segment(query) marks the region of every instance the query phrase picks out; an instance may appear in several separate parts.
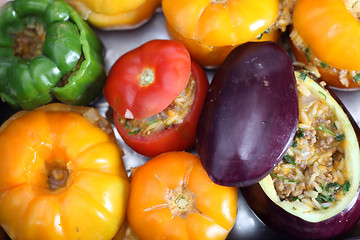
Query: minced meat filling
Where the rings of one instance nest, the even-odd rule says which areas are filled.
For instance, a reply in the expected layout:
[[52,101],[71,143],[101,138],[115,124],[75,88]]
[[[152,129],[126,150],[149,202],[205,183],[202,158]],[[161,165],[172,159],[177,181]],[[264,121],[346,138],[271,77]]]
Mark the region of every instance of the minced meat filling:
[[284,201],[300,201],[316,209],[325,209],[331,206],[335,202],[341,200],[344,195],[349,189],[349,183],[347,179],[347,172],[344,157],[344,141],[345,137],[341,130],[336,118],[323,99],[314,96],[309,94],[309,90],[304,85],[298,86],[300,117],[297,131],[292,143],[286,154],[280,163],[276,167],[271,174],[275,188],[280,199]]
[[195,97],[195,92],[196,86],[195,81],[191,75],[188,83],[186,87],[179,96],[175,98],[173,102],[165,109],[161,112],[155,115],[145,119],[133,119],[119,118],[118,120],[127,130],[129,135],[136,134],[140,134],[146,136],[160,131],[164,129],[170,128],[175,125],[181,124],[190,111]]

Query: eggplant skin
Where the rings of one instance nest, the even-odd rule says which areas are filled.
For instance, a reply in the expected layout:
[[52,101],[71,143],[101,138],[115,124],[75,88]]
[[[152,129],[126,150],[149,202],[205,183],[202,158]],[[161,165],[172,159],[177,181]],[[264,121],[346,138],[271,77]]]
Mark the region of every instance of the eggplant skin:
[[295,78],[291,59],[285,51],[278,45],[272,42],[248,42],[234,49],[228,56],[216,72],[211,82],[198,124],[197,132],[196,147],[202,163],[209,176],[216,184],[235,187],[248,186],[253,184],[265,177],[283,157],[295,134],[298,122],[298,99]]
[[[318,222],[309,222],[291,214],[276,204],[268,197],[259,183],[250,186],[241,188],[241,192],[250,207],[260,220],[266,225],[275,231],[293,237],[290,239],[336,239],[347,232],[359,222],[360,218],[360,186],[358,185],[357,189],[348,206],[340,212],[328,219]],[[338,97],[328,88],[328,87],[324,87],[341,108],[346,115],[354,131],[358,146],[360,142],[360,130],[354,119]]]
[[242,188],[241,191],[249,206],[265,225],[277,232],[292,237],[291,239],[334,239],[350,230],[359,221],[360,215],[360,187],[350,205],[340,213],[331,218],[320,222],[314,223],[306,221],[289,213],[271,201],[271,199],[266,196],[259,184],[256,184],[249,187]]

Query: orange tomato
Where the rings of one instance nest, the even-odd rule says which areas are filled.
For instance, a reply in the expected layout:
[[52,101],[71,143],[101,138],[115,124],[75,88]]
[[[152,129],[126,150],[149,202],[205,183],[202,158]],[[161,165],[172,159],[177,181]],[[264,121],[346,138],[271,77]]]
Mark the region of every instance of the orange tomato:
[[23,111],[16,113],[0,127],[0,225],[12,239],[111,239],[117,232],[124,221],[129,187],[127,175],[122,160],[122,151],[118,146],[113,135],[111,125],[97,113],[95,109],[80,107],[74,107],[62,104],[51,104],[29,112]]
[[[269,28],[275,21],[278,16],[279,10],[279,0],[273,0],[256,1],[248,0],[184,0],[180,1],[176,0],[163,0],[162,5],[163,11],[167,21],[169,35],[176,40],[182,41],[187,48],[194,59],[203,66],[218,66],[233,48],[242,43],[253,40],[258,36]],[[270,39],[275,40],[277,33],[268,35],[272,37],[262,39],[263,41]]]
[[167,152],[156,157],[139,167],[134,171],[130,185],[130,195],[127,213],[127,219],[130,226],[142,240],[150,239],[225,239],[235,222],[237,211],[237,188],[220,186],[212,182],[204,170],[198,157],[190,153],[184,152]]
[[[357,41],[360,36],[360,22],[352,13],[353,9],[347,6],[343,0],[298,0],[295,6],[293,17],[293,25],[298,34],[301,38],[307,50],[305,55],[304,50],[296,46],[292,46],[298,61],[306,63],[310,61],[316,65],[322,75],[322,80],[326,81],[329,85],[341,88],[359,88],[358,81],[354,80],[350,73],[352,71],[360,71],[360,45]],[[348,80],[345,82],[341,82],[339,77],[341,69],[347,72],[343,78]]]
[[292,43],[291,42],[290,47],[291,51],[293,54],[296,60],[305,64],[309,63],[308,59],[310,59],[310,62],[316,66],[321,76],[320,78],[325,81],[328,85],[339,89],[358,89],[359,87],[358,83],[352,80],[354,78],[348,73],[346,76],[348,84],[346,86],[339,80],[339,76],[341,69],[336,68],[329,66],[324,67],[320,64],[325,64],[318,60],[311,52],[305,54],[305,52],[301,50],[296,46]]
[[94,26],[103,29],[129,29],[137,27],[141,25],[151,18],[155,12],[156,8],[160,6],[161,0],[105,0],[101,1],[97,0],[66,0],[72,7],[79,12],[82,17]]
[[[216,47],[203,44],[191,38],[187,38],[180,34],[167,23],[167,30],[169,34],[172,38],[182,42],[191,54],[192,58],[199,63],[204,66],[219,66],[224,61],[227,56],[232,50],[238,46],[238,44],[235,45],[221,46]],[[277,41],[280,35],[280,31],[271,31],[273,32],[263,34],[260,40],[256,38],[252,41]]]

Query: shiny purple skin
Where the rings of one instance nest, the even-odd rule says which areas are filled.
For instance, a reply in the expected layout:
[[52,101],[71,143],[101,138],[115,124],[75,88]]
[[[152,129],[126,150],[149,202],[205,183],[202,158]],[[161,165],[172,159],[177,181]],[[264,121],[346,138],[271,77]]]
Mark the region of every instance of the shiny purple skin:
[[236,187],[252,185],[270,173],[274,167],[282,158],[290,144],[296,132],[298,121],[298,99],[295,79],[292,62],[287,53],[279,46],[272,42],[250,42],[239,46],[231,52],[224,62],[216,72],[210,86],[200,118],[197,131],[196,147],[202,163],[209,176],[216,184]]
[[332,239],[340,236],[340,235],[345,233],[353,227],[359,221],[360,215],[360,189],[359,189],[350,205],[340,213],[329,219],[316,223],[312,223],[304,220],[289,213],[271,201],[271,199],[266,196],[259,184],[256,184],[242,189],[242,193],[250,207],[261,221],[276,232],[292,237],[288,239]]
[[[271,201],[263,191],[259,184],[254,184],[254,185],[247,187],[241,189],[243,195],[250,207],[263,223],[277,232],[290,236],[295,239],[335,239],[348,231],[358,223],[360,219],[360,186],[354,198],[349,206],[340,213],[331,218],[321,222],[315,223],[308,222],[293,215],[287,212]],[[327,88],[329,92],[342,108],[348,117],[354,129],[358,142],[360,142],[360,129],[351,115],[340,100],[331,90]]]

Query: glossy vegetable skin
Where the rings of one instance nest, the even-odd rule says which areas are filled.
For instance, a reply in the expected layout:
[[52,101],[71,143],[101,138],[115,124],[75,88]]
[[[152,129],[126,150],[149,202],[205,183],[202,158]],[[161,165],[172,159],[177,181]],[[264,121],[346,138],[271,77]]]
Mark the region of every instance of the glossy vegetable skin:
[[130,194],[129,203],[127,211],[127,219],[130,226],[141,239],[225,239],[235,222],[237,210],[237,188],[225,187],[214,184],[209,178],[203,168],[197,156],[186,152],[167,152],[152,159],[134,171],[130,185]]
[[[230,51],[236,46],[242,43],[253,40],[270,27],[275,21],[279,12],[279,0],[268,0],[259,2],[255,1],[231,0],[214,1],[188,0],[184,1],[168,0],[162,2],[162,8],[167,21],[167,26],[170,36],[177,40],[182,41],[190,52],[193,58],[200,64],[204,66],[219,66]],[[269,34],[272,36],[263,40],[276,39],[276,34]]]
[[[242,189],[242,192],[249,205],[257,215],[266,225],[279,232],[298,239],[336,239],[357,224],[360,218],[360,205],[359,170],[360,163],[359,150],[360,129],[350,114],[335,94],[328,89],[328,93],[314,82],[307,79],[307,86],[311,87],[314,94],[325,94],[327,102],[331,104],[331,108],[337,108],[336,116],[340,118],[337,122],[341,122],[343,130],[347,140],[345,156],[348,160],[346,162],[350,173],[349,174],[352,178],[349,191],[345,194],[350,194],[342,200],[348,203],[338,212],[326,213],[332,209],[321,209],[315,212],[316,217],[310,218],[308,213],[306,217],[310,219],[319,219],[316,221],[308,221],[304,218],[306,214],[299,214],[296,216],[290,212],[294,211],[290,205],[288,211],[284,210],[284,204],[279,203],[279,201],[274,202],[265,192],[269,192],[268,184],[270,177],[260,181],[260,184],[256,184]],[[329,218],[322,219],[321,214],[331,214]]]
[[163,110],[181,93],[188,83],[191,71],[191,61],[189,53],[183,45],[179,41],[166,40],[152,40],[139,47],[121,56],[112,67],[104,87],[104,95],[110,106],[119,114],[124,117],[131,119],[137,119],[146,118],[156,114]]
[[[137,152],[146,156],[153,157],[166,151],[185,150],[193,146],[195,142],[196,129],[197,123],[209,84],[204,71],[200,66],[190,59],[190,55],[183,45],[179,42],[171,40],[153,40],[138,48],[124,55],[115,63],[110,72],[104,90],[105,97],[114,111],[114,122],[120,135],[129,146]],[[195,82],[195,96],[190,111],[185,117],[181,124],[176,124],[159,132],[144,136],[139,134],[130,134],[127,128],[119,122],[119,116],[131,119],[131,118],[140,119],[150,117],[162,111],[173,102],[175,98],[182,92],[189,81],[190,73]],[[141,74],[149,69],[153,72],[152,81],[149,85],[141,86]]]
[[[295,52],[297,60],[306,63],[309,61],[314,62],[314,58],[317,58],[317,66],[322,75],[322,80],[326,81],[329,85],[341,88],[359,88],[358,83],[351,76],[347,76],[349,84],[345,84],[341,83],[338,76],[340,70],[353,71],[360,71],[360,64],[358,60],[360,56],[360,46],[355,39],[360,38],[360,20],[354,16],[358,7],[356,2],[353,6],[348,6],[341,0],[323,0],[319,1],[303,0],[299,0],[296,4],[293,16],[293,25],[296,30],[308,48],[307,57],[305,55],[304,51],[293,46],[293,51]],[[321,67],[320,61],[324,67]]]
[[[320,64],[317,68],[321,76],[321,80],[325,81],[328,85],[336,88],[339,90],[343,89],[344,90],[348,89],[349,90],[357,90],[359,87],[359,83],[358,85],[357,81],[354,81],[353,76],[350,75],[352,74],[347,74],[346,76],[348,84],[346,82],[345,85],[340,81],[339,76],[341,69],[335,68],[323,63],[323,65]],[[291,42],[290,45],[291,51],[297,61],[300,62],[307,64],[309,63],[308,58],[311,59],[315,56],[310,53],[306,53],[297,47]]]
[[[193,59],[194,59],[203,66],[208,67],[217,67],[221,65],[229,53],[239,45],[237,44],[230,45],[224,46],[209,46],[201,43],[195,39],[185,37],[177,32],[174,28],[167,24],[167,31],[172,38],[182,42],[190,52]],[[251,41],[272,41],[276,42],[280,35],[280,31],[273,31],[269,33],[264,33],[260,39],[255,38]]]
[[191,148],[195,143],[197,124],[207,91],[209,83],[204,71],[199,65],[192,61],[191,73],[195,81],[196,87],[195,98],[190,111],[181,124],[174,125],[171,128],[165,129],[160,132],[146,136],[134,135],[129,135],[127,129],[118,122],[118,114],[114,112],[114,123],[120,135],[131,148],[142,155],[153,157],[161,153],[169,151],[184,150]]
[[249,205],[256,214],[267,226],[280,233],[290,236],[294,239],[333,239],[340,236],[348,231],[357,224],[359,220],[360,208],[360,203],[359,190],[349,206],[336,216],[324,221],[317,223],[308,222],[296,217],[285,211],[274,203],[267,197],[263,193],[263,191],[257,183],[255,186],[251,186],[250,189],[244,189],[242,192]]
[[12,239],[110,239],[114,237],[124,220],[128,196],[129,187],[128,178],[122,160],[123,152],[118,146],[110,123],[99,115],[95,109],[58,104],[50,104],[29,112],[23,111],[17,113],[7,120],[0,128],[0,149],[2,153],[0,157],[0,225]]
[[217,184],[229,186],[247,186],[255,183],[265,177],[281,159],[291,142],[297,128],[298,116],[298,104],[295,77],[293,72],[292,61],[285,51],[276,44],[271,42],[250,42],[241,45],[231,52],[224,62],[216,72],[210,86],[198,124],[196,147],[203,165],[212,180]]
[[[103,47],[101,42],[92,30],[66,2],[61,0],[15,0],[2,6],[0,14],[0,95],[2,100],[7,102],[15,108],[31,109],[50,102],[54,99],[70,104],[88,104],[100,94],[106,78],[103,63],[102,53]],[[31,39],[39,38],[39,50],[33,54],[29,54],[35,46],[26,44],[26,38],[29,28],[39,36]],[[24,30],[28,31],[21,34]]]
[[148,21],[153,15],[156,10],[156,8],[160,6],[161,0],[120,0],[122,1],[114,0],[101,1],[95,0],[67,0],[67,2],[77,10],[81,16],[91,24],[96,27],[102,29],[130,29],[138,27]]

